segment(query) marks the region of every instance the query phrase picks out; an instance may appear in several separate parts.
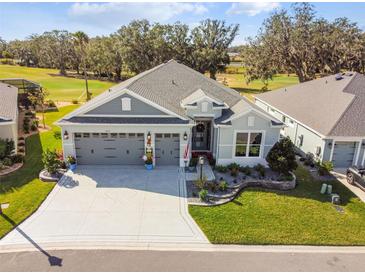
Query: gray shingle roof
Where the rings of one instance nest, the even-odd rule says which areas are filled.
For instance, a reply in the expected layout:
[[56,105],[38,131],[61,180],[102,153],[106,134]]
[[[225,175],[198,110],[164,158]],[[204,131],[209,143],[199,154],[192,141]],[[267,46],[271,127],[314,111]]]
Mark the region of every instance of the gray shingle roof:
[[155,68],[149,73],[144,75],[127,86],[128,89],[182,116],[185,116],[185,112],[183,108],[181,108],[180,103],[182,100],[199,89],[203,90],[206,94],[225,102],[228,106],[232,106],[243,99],[237,92],[219,83],[192,69],[173,60],[170,61]]
[[17,107],[18,89],[15,87],[7,84],[1,83],[0,84],[0,123],[2,122],[15,121],[17,117]]
[[263,101],[321,134],[325,136],[365,136],[365,76],[358,73],[347,73],[343,75],[341,80],[337,80],[335,75],[328,76],[285,88],[269,92],[256,96],[257,99]]
[[173,60],[171,60],[133,77],[111,88],[107,91],[89,101],[78,109],[65,117],[65,120],[82,113],[83,109],[88,109],[98,102],[118,94],[121,91],[127,89],[155,103],[187,120],[191,119],[186,114],[184,108],[180,105],[184,99],[200,90],[206,95],[223,102],[232,109],[230,116],[225,116],[226,118],[233,117],[233,114],[238,114],[253,108],[263,112],[260,108],[247,99],[242,96],[236,91],[225,86],[188,67]]
[[61,120],[60,122],[77,123],[103,124],[188,124],[189,122],[188,120],[184,120],[177,118],[172,117],[170,118],[165,117],[167,118],[150,117],[152,118],[144,117],[71,117],[73,118]]

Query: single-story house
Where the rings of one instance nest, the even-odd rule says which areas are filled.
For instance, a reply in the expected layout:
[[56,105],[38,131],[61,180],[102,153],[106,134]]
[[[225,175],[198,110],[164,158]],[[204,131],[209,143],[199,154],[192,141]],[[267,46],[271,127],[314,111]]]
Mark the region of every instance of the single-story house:
[[193,151],[211,153],[215,158],[218,164],[228,164],[234,162],[244,165],[266,164],[265,157],[273,145],[278,141],[283,123],[254,104],[241,96],[235,91],[178,62],[171,60],[133,77],[111,88],[64,117],[56,123],[62,128],[63,149],[65,158],[70,155],[76,157],[78,164],[103,165],[121,164],[134,165],[143,165],[142,157],[145,153],[147,148],[153,151],[153,157],[154,165],[169,165],[186,166]]
[[348,72],[329,76],[273,91],[264,93],[256,96],[255,101],[256,105],[260,107],[268,113],[279,119],[287,125],[282,131],[283,136],[289,136],[301,153],[312,153],[319,161],[332,161],[335,167],[344,168],[352,165],[363,166],[365,159],[365,76],[355,72]]
[[17,147],[18,129],[18,89],[13,86],[8,84],[0,83],[0,139],[6,139],[13,140],[15,147]]

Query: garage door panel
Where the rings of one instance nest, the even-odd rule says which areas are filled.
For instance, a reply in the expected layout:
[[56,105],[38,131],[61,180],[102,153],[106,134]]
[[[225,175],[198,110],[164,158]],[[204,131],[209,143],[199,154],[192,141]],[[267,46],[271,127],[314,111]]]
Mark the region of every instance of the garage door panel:
[[155,137],[155,153],[156,165],[179,165],[180,153],[180,141],[179,134],[167,133],[165,134],[156,134]]
[[355,153],[356,146],[356,142],[336,142],[335,145],[333,155],[333,161],[334,167],[348,167],[352,165]]
[[144,163],[141,158],[144,152],[144,135],[140,133],[128,134],[118,133],[113,133],[109,134],[105,133],[93,133],[88,137],[86,137],[82,133],[80,138],[75,138],[75,144],[77,159],[79,164],[121,165],[140,165]]

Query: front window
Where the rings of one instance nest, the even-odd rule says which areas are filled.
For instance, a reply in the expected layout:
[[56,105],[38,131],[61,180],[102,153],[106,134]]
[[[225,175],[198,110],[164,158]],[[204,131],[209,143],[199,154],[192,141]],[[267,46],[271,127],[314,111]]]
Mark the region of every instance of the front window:
[[236,143],[235,156],[238,157],[258,157],[260,156],[262,137],[262,133],[255,132],[251,132],[249,133],[237,133],[236,138]]

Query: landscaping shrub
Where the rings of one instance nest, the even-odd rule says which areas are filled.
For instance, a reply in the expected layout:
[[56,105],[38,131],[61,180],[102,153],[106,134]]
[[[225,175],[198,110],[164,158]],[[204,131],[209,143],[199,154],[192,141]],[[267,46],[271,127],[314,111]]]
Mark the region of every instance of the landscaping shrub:
[[47,106],[53,108],[56,107],[56,103],[55,105],[54,101],[50,100],[48,100],[47,104],[49,105]]
[[239,171],[245,174],[245,175],[250,176],[251,174],[251,168],[248,166],[243,166],[245,167],[241,166],[239,170],[241,170]]
[[32,124],[30,128],[32,132],[33,131],[36,131],[37,130],[37,126],[33,124]]
[[207,200],[208,196],[208,191],[204,189],[203,189],[199,191],[199,196],[200,200],[205,201]]
[[52,151],[48,149],[43,153],[42,158],[42,160],[44,167],[47,171],[48,173],[52,174],[56,173],[57,170],[60,166],[61,162],[58,158],[56,151]]
[[1,160],[0,162],[0,170],[4,169],[5,167],[5,166]]
[[216,165],[215,168],[216,171],[222,173],[226,173],[228,170],[229,169],[225,166],[221,165]]
[[19,137],[18,140],[20,141],[24,141],[26,139],[23,137]]
[[239,170],[240,166],[240,165],[236,163],[232,163],[227,166],[229,170],[235,169]]
[[290,175],[283,175],[283,174],[279,176],[277,180],[278,181],[291,181],[293,180],[293,176],[289,174]]
[[24,148],[20,148],[19,147],[18,152],[24,153],[25,151],[25,149]]
[[[72,164],[76,164],[76,158],[70,155],[68,157],[67,155],[66,162],[68,163],[72,165]],[[144,162],[148,162],[146,161],[150,159],[148,159]],[[151,163],[153,162],[149,163],[147,164],[153,164]],[[57,156],[58,158],[58,153]],[[152,161],[152,158],[151,159]]]
[[232,168],[230,171],[230,175],[234,177],[237,177],[239,173],[239,169],[237,168]]
[[226,181],[222,180],[223,181],[220,181],[219,185],[219,189],[222,191],[226,191],[228,187],[228,183]]
[[0,139],[0,159],[4,159],[6,157],[10,156],[12,152],[14,149],[14,142],[13,140],[5,139]]
[[314,154],[312,153],[306,153],[304,160],[304,165],[309,166],[313,166],[315,163],[314,158]]
[[61,132],[59,131],[55,131],[53,135],[55,139],[60,140],[61,138]]
[[270,168],[274,171],[287,175],[292,171],[297,168],[297,164],[295,156],[295,150],[294,145],[291,141],[289,137],[285,137],[275,144],[269,152],[266,159]]
[[78,104],[78,100],[77,99],[73,99],[72,102],[72,104]]
[[13,154],[15,155],[11,155],[10,159],[11,159],[13,163],[22,163],[24,160],[24,156],[21,154]]
[[205,189],[207,186],[207,180],[206,176],[202,176],[204,177],[201,180],[199,177],[199,179],[195,181],[195,186],[200,189]]
[[219,186],[216,182],[212,181],[208,182],[207,183],[207,188],[213,192],[214,192],[214,193],[218,191],[219,187]]
[[265,169],[265,167],[263,165],[259,164],[258,164],[254,166],[254,168],[258,173],[261,177],[264,177],[266,172]]
[[318,173],[321,177],[322,176],[330,175],[330,171],[334,170],[333,169],[333,163],[330,161],[322,161],[321,163],[317,163]]
[[30,123],[25,120],[27,119],[24,119],[23,128],[24,133],[27,133],[25,134],[29,133],[29,128],[30,130],[29,124]]
[[3,165],[8,166],[12,166],[13,164],[12,160],[11,159],[6,157],[6,159],[5,157],[2,161]]

